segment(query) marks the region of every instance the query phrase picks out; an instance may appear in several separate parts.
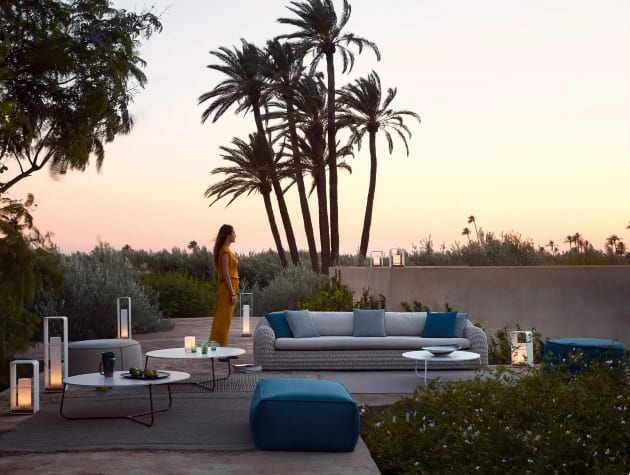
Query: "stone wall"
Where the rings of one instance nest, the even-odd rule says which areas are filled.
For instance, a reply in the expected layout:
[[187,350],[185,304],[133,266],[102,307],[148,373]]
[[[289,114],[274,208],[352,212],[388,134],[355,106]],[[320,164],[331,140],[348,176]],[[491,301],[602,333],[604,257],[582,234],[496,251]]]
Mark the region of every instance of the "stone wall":
[[398,267],[394,268],[342,267],[331,270],[340,272],[342,282],[352,288],[357,300],[365,287],[373,295],[383,294],[386,299],[386,311],[402,311],[402,301],[412,305],[417,300],[434,311],[443,311],[445,303],[456,310],[469,312],[471,321],[480,323],[490,336],[505,326],[510,330],[518,324],[524,329],[536,328],[544,338],[585,337],[617,339],[630,349],[630,266],[546,266],[542,267]]

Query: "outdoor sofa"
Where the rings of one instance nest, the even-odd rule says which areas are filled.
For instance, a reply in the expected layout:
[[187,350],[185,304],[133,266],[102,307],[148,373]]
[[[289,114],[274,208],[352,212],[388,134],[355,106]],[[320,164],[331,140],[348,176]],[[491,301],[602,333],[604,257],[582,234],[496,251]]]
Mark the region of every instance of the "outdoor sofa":
[[262,370],[388,370],[413,369],[416,362],[402,356],[403,352],[418,350],[430,346],[457,345],[463,350],[479,353],[480,359],[472,361],[429,361],[428,369],[460,369],[477,368],[488,364],[488,344],[485,332],[468,320],[466,313],[448,312],[437,313],[417,312],[389,312],[356,309],[352,312],[296,311],[273,312],[260,319],[254,333],[253,351],[255,363],[262,366]]

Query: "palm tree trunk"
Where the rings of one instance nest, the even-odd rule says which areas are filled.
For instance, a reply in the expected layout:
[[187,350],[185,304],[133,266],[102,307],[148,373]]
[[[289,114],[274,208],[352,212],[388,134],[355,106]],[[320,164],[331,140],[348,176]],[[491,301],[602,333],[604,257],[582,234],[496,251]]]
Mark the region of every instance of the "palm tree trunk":
[[324,157],[324,139],[321,128],[317,137],[309,137],[309,141],[312,149],[316,155],[316,166],[315,179],[318,202],[320,239],[322,274],[328,275],[330,263],[330,246],[328,212],[325,166]]
[[[290,253],[293,264],[296,265],[299,263],[299,254],[286,203],[282,189],[280,185],[279,180],[274,167],[271,167],[272,173],[271,178],[279,209],[286,235]],[[252,101],[252,107],[259,137],[264,143],[267,156],[266,158],[272,165],[273,161],[271,148],[266,138],[259,107],[258,101]]]
[[286,256],[282,244],[279,231],[277,225],[269,192],[263,194],[264,204],[272,234],[281,263],[284,269],[288,264]]
[[336,265],[339,260],[339,229],[338,206],[338,181],[336,151],[336,135],[335,112],[335,81],[334,58],[334,50],[326,53],[327,68],[328,100],[327,109],[328,115],[327,119],[328,135],[329,186],[330,200],[330,224],[331,264]]
[[362,263],[366,257],[369,240],[372,217],[377,173],[377,161],[375,141],[376,139],[376,131],[369,131],[369,137],[370,159],[371,161],[369,185],[362,233],[360,245],[359,256]]
[[291,100],[285,99],[287,110],[287,116],[292,146],[292,151],[295,176],[297,186],[307,242],[312,267],[315,272],[319,272],[319,266],[317,250],[315,241],[312,221],[304,184],[303,173],[299,153],[298,136],[297,136],[294,113],[293,104]]

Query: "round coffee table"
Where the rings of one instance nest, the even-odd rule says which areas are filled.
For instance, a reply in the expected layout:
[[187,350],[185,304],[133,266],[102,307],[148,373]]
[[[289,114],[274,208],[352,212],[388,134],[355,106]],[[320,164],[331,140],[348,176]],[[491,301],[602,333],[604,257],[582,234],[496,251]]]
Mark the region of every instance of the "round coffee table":
[[415,372],[419,377],[423,377],[418,371],[418,361],[424,361],[424,383],[427,384],[427,365],[429,361],[459,362],[464,361],[472,361],[481,357],[478,353],[466,351],[455,351],[447,355],[436,356],[426,350],[422,350],[418,351],[412,351],[403,353],[402,356],[416,361],[415,366]]
[[[149,358],[176,359],[207,360],[211,360],[212,375],[212,379],[205,381],[191,381],[190,384],[196,384],[205,389],[213,391],[217,382],[229,378],[231,374],[231,365],[229,360],[237,357],[245,353],[245,349],[230,347],[217,347],[214,351],[209,348],[207,353],[203,354],[199,348],[195,353],[180,346],[179,348],[173,348],[154,350],[146,353],[145,364],[145,370],[147,367]],[[228,366],[228,374],[223,378],[216,378],[215,373],[215,360],[226,361]],[[210,382],[210,387],[206,386]]]
[[[161,373],[168,373],[168,376],[157,379],[138,379],[128,378],[123,376],[129,373],[126,371],[115,371],[113,377],[106,377],[99,373],[95,373],[81,374],[67,377],[63,379],[64,388],[60,408],[60,413],[62,417],[71,420],[100,419],[128,419],[146,426],[151,427],[154,421],[154,414],[158,412],[163,412],[169,409],[172,405],[172,397],[170,388],[170,384],[178,383],[191,377],[189,373],[178,371],[161,371]],[[147,387],[149,392],[150,410],[143,413],[124,416],[93,416],[85,417],[69,416],[63,413],[66,390],[69,385],[79,386],[98,387]],[[152,393],[152,385],[167,385],[169,398],[169,403],[167,407],[160,409],[154,409]],[[139,417],[150,415],[150,421],[146,422],[138,418]]]

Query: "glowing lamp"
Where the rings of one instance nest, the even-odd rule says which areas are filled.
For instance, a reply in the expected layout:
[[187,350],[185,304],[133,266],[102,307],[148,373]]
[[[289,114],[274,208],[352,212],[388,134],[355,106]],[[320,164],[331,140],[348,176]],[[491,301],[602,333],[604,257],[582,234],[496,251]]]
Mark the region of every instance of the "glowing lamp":
[[533,331],[511,331],[511,357],[512,365],[523,365],[534,366],[533,341]]
[[186,352],[191,352],[193,348],[196,348],[196,345],[195,336],[185,336],[184,341],[184,347]]
[[253,312],[253,293],[240,293],[239,295],[241,312],[242,322],[242,329],[241,336],[251,336],[250,325],[250,317]]
[[[10,414],[33,414],[39,411],[39,362],[36,360],[15,360],[10,363]],[[17,368],[24,366],[31,366],[31,371],[32,375],[28,377],[17,377]]]
[[118,338],[127,339],[131,339],[131,301],[130,297],[117,297],[117,324]]
[[372,251],[371,253],[371,257],[370,261],[371,263],[371,267],[383,267],[384,263],[384,253],[381,251]]
[[[46,392],[52,392],[63,391],[64,387],[63,380],[68,374],[68,328],[67,317],[63,316],[44,317],[44,387]],[[62,336],[50,336],[51,331],[50,326],[56,320],[60,320],[63,325]]]
[[405,267],[405,250],[400,248],[391,248],[390,251],[390,267]]

